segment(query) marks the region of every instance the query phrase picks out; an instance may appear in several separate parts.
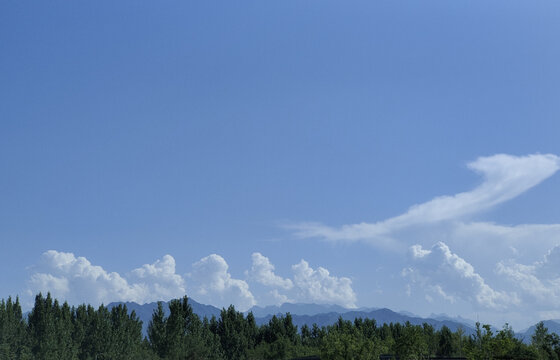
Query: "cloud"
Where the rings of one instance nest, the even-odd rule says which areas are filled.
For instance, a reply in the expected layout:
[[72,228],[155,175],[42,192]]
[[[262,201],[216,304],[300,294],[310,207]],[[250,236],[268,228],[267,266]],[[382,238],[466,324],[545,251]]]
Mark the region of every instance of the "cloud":
[[252,279],[257,282],[263,285],[273,287],[277,287],[288,290],[292,288],[294,283],[289,279],[285,279],[279,276],[274,273],[275,268],[268,258],[257,252],[252,254],[252,266],[249,274]]
[[[226,307],[232,304],[239,310],[244,311],[257,304],[255,297],[251,291],[247,281],[235,278],[230,274],[228,264],[222,256],[215,254],[207,256],[192,264],[192,271],[184,277],[176,273],[175,259],[170,255],[166,255],[150,264],[145,264],[123,275],[105,270],[101,266],[93,265],[87,258],[76,256],[72,253],[50,250],[42,254],[38,264],[33,267],[28,283],[28,295],[32,297],[39,292],[45,293],[49,292],[55,297],[73,304],[88,303],[96,306],[102,303],[106,304],[118,301],[131,301],[139,304],[182,297],[186,294],[203,303]],[[274,273],[275,268],[268,258],[259,253],[253,253],[251,270],[247,272],[250,280],[269,288],[258,297],[266,303],[278,305],[283,303],[297,301],[336,304],[349,307],[355,307],[356,297],[349,278],[332,276],[325,268],[320,267],[315,270],[304,260],[292,267],[293,279],[283,278]],[[189,281],[187,289],[186,277]]]
[[479,272],[483,272],[490,276],[494,276],[495,265],[498,261],[506,259],[516,259],[525,263],[531,263],[542,260],[543,253],[560,243],[560,224],[534,224],[504,225],[487,222],[472,222],[468,223],[454,222],[443,226],[431,227],[428,234],[414,234],[414,240],[425,245],[433,244],[434,240],[443,241],[464,257],[468,258]]
[[166,300],[184,295],[186,291],[181,277],[175,273],[175,261],[169,254],[152,264],[147,264],[132,271],[131,282],[116,272],[109,272],[99,266],[93,265],[84,257],[76,257],[73,253],[59,252],[52,249],[42,254],[39,264],[35,267],[28,284],[28,293],[32,295],[39,292],[51,292],[56,298],[63,299],[73,304],[87,302],[95,305],[117,301],[133,301],[139,303],[144,303],[159,300]]
[[298,290],[300,299],[320,303],[338,304],[350,308],[355,308],[356,296],[352,288],[352,281],[348,278],[331,276],[327,269],[320,267],[315,270],[310,267],[308,263],[302,259],[298,264],[291,266],[294,273],[294,283]]
[[228,271],[229,266],[223,257],[215,253],[201,259],[193,264],[193,270],[189,275],[194,285],[195,292],[198,300],[217,306],[227,306],[232,303],[238,310],[244,311],[256,304],[255,298],[249,289],[249,285],[244,280],[234,279]]
[[380,247],[400,249],[402,245],[394,239],[396,233],[411,226],[433,224],[451,220],[458,220],[470,215],[490,209],[499,204],[514,198],[533,187],[554,174],[560,169],[560,157],[550,154],[537,154],[519,157],[505,154],[500,154],[487,157],[481,157],[466,166],[483,177],[482,184],[470,191],[460,193],[450,196],[441,196],[424,203],[412,206],[404,214],[375,223],[365,223],[346,225],[339,228],[330,227],[319,223],[303,223],[287,226],[295,232],[296,236],[303,238],[319,238],[332,241],[352,241],[363,240]]
[[560,246],[556,245],[544,256],[544,260],[536,263],[536,267],[537,273],[540,277],[547,279],[556,279],[560,278]]
[[273,289],[264,293],[259,296],[259,303],[262,302],[262,305],[278,305],[288,302],[319,303],[336,304],[351,308],[355,307],[356,299],[356,295],[352,288],[352,282],[349,278],[332,276],[327,269],[320,267],[315,270],[310,267],[307,261],[302,259],[299,263],[292,266],[293,278],[291,279],[280,277],[274,273],[275,267],[266,256],[259,253],[252,253],[252,268],[247,273],[249,280]]
[[277,289],[273,289],[275,290],[271,290],[268,294],[273,300],[273,304],[279,306],[282,304],[290,302],[292,302],[286,295],[282,294],[281,295]]
[[452,253],[448,246],[442,242],[438,242],[429,250],[422,249],[419,245],[411,246],[409,255],[412,265],[403,271],[403,275],[411,280],[413,284],[418,284],[423,288],[428,289],[448,301],[453,303],[459,299],[467,300],[483,308],[498,310],[505,310],[509,305],[518,305],[519,301],[516,294],[493,290],[475,270],[472,265],[456,254]]
[[170,255],[166,255],[152,264],[146,264],[132,271],[130,278],[135,281],[136,284],[140,284],[151,294],[156,294],[157,299],[152,296],[150,301],[154,301],[162,299],[169,299],[181,297],[186,293],[185,282],[181,275],[175,273],[175,259]]
[[526,300],[534,306],[538,306],[546,308],[552,307],[556,307],[560,299],[560,246],[556,246],[550,249],[541,261],[537,261],[530,265],[526,265],[517,263],[512,260],[499,262],[496,267],[497,273],[503,276],[521,293]]

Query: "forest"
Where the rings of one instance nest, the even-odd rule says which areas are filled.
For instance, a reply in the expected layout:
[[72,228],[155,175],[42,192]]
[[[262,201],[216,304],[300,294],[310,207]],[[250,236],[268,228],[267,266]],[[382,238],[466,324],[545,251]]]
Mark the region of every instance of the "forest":
[[494,332],[490,326],[477,323],[475,334],[466,336],[461,329],[455,332],[444,326],[437,330],[427,323],[421,326],[408,323],[377,324],[375,320],[359,318],[352,322],[341,319],[327,327],[303,326],[299,329],[293,324],[291,315],[275,316],[266,324],[258,326],[252,313],[245,315],[231,306],[222,310],[219,318],[201,319],[192,310],[187,297],[170,301],[168,316],[160,302],[152,315],[146,338],[141,334],[142,323],[133,311],[129,312],[124,304],[109,309],[102,305],[96,308],[90,305],[70,306],[47,295],[37,294],[32,310],[25,317],[18,298],[0,301],[0,359],[43,359],[48,360],[71,359],[236,359],[291,359],[312,356],[322,359],[379,359],[381,354],[390,354],[401,359],[426,359],[432,357],[462,357],[470,359],[560,359],[560,339],[557,334],[549,332],[542,322],[538,324],[535,333],[527,343],[517,338],[509,325],[505,324],[501,330]]

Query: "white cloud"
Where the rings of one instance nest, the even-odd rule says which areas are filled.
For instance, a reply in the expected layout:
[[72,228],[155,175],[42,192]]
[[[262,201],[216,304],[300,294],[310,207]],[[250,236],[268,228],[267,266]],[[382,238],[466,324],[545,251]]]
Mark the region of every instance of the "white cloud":
[[331,276],[327,269],[320,267],[315,270],[311,268],[305,260],[301,260],[299,264],[293,265],[292,269],[294,273],[294,283],[299,292],[300,300],[322,303],[338,304],[350,308],[355,308],[356,296],[352,288],[352,281],[348,278]]
[[410,248],[410,259],[413,265],[402,274],[414,283],[418,283],[422,288],[429,289],[451,303],[460,299],[467,300],[483,308],[502,310],[511,305],[516,305],[520,302],[516,294],[493,290],[475,270],[472,265],[456,254],[452,253],[446,244],[439,242],[429,250],[425,250],[417,245]]
[[261,284],[272,287],[277,287],[288,290],[292,288],[294,283],[289,279],[285,279],[279,276],[274,273],[275,268],[268,258],[257,252],[252,254],[252,266],[249,274],[252,279]]
[[525,263],[532,263],[541,260],[544,253],[560,242],[560,224],[537,224],[503,225],[486,222],[475,222],[467,223],[455,222],[446,226],[432,227],[429,236],[416,236],[415,240],[426,244],[433,243],[430,239],[436,237],[443,240],[457,252],[470,259],[471,263],[480,271],[486,273],[488,277],[493,275],[497,261],[508,259],[516,259]]
[[[170,255],[166,255],[151,264],[145,264],[123,275],[116,272],[110,272],[99,266],[94,265],[84,257],[78,257],[71,253],[49,250],[42,255],[39,263],[33,267],[28,284],[28,295],[32,296],[39,292],[45,293],[49,292],[56,298],[67,301],[72,304],[87,303],[94,305],[105,304],[116,301],[130,301],[142,303],[179,298],[186,294],[203,303],[226,307],[232,304],[239,310],[244,311],[257,304],[256,299],[245,280],[233,278],[229,271],[229,267],[225,259],[219,255],[212,254],[201,259],[193,264],[191,273],[187,274],[189,281],[188,292],[186,287],[185,278],[176,273],[175,259]],[[283,303],[297,301],[336,304],[348,307],[355,307],[356,296],[352,288],[350,278],[331,276],[329,271],[321,267],[313,270],[305,260],[291,267],[294,274],[293,279],[282,278],[274,273],[275,268],[268,258],[259,253],[253,253],[250,273],[250,279],[271,289],[262,292],[259,298],[269,304],[279,305]]]
[[281,295],[277,289],[276,289],[269,291],[269,295],[273,300],[272,304],[279,306],[284,303],[287,303],[292,301],[286,295],[282,294]]
[[396,249],[400,249],[402,245],[395,239],[396,233],[411,226],[431,224],[452,220],[457,220],[467,216],[487,210],[499,204],[516,197],[551,176],[560,169],[560,158],[551,154],[537,154],[520,157],[502,154],[485,157],[481,157],[467,165],[472,170],[482,175],[484,180],[481,185],[470,191],[460,193],[450,196],[441,196],[424,203],[412,206],[404,214],[375,223],[365,223],[346,225],[336,228],[317,223],[301,223],[288,227],[294,230],[296,235],[303,238],[317,237],[325,240],[338,241],[349,241],[364,240],[381,247]]
[[515,286],[519,290],[526,296],[529,296],[541,302],[548,302],[551,300],[557,301],[558,297],[554,288],[547,286],[539,279],[535,276],[535,266],[529,266],[518,264],[507,264],[504,262],[497,263],[497,270],[498,274],[502,275],[509,279]]
[[[359,240],[382,250],[390,250],[394,254],[387,254],[397,267],[398,256],[408,249],[413,265],[403,271],[403,279],[412,280],[405,289],[410,294],[412,290],[424,292],[423,297],[446,308],[449,312],[462,311],[470,304],[475,312],[496,320],[521,323],[535,316],[536,312],[544,313],[555,309],[560,297],[560,249],[555,249],[543,260],[542,254],[560,243],[560,224],[526,224],[506,225],[489,222],[472,222],[473,217],[479,217],[492,208],[522,194],[556,173],[560,168],[560,158],[553,154],[520,156],[500,155],[479,158],[468,164],[468,168],[481,175],[482,182],[471,190],[453,195],[436,197],[426,202],[412,206],[400,215],[372,223],[362,223],[332,227],[317,223],[302,223],[289,226],[299,238],[317,238],[328,241],[354,242]],[[383,263],[383,253],[371,255]],[[431,246],[437,242],[442,242],[443,246]],[[383,280],[388,288],[390,280]],[[429,305],[424,303],[424,310],[429,309]],[[449,245],[455,253],[449,252]]]
[[51,274],[41,273],[36,273],[31,276],[30,282],[29,280],[30,289],[35,289],[30,291],[30,295],[40,292],[46,293],[50,292],[58,298],[65,298],[70,291],[69,282],[67,278],[63,277],[56,277]]
[[556,279],[560,278],[560,246],[557,245],[550,249],[542,261],[536,263],[537,273],[540,277],[548,279]]
[[547,253],[541,261],[537,261],[530,265],[526,265],[517,263],[512,260],[499,262],[496,267],[497,273],[509,280],[511,285],[517,289],[534,307],[547,308],[555,308],[560,300],[560,246],[555,246]]
[[162,299],[170,299],[180,297],[186,294],[185,282],[181,275],[175,273],[175,259],[170,255],[166,255],[161,259],[152,264],[146,264],[141,267],[136,269],[131,272],[131,279],[136,281],[135,284],[140,284],[152,295],[150,301],[156,301]]
[[175,274],[175,263],[173,258],[168,255],[150,265],[145,265],[138,269],[132,271],[134,281],[129,283],[126,278],[115,272],[109,272],[99,266],[92,265],[85,257],[76,257],[74,254],[50,250],[42,254],[39,264],[33,268],[35,272],[30,276],[28,292],[30,294],[51,292],[57,298],[62,299],[74,304],[86,302],[96,305],[102,303],[106,304],[113,301],[131,301],[142,303],[179,297],[185,294],[184,283],[179,275]]
[[292,265],[293,279],[283,278],[275,274],[275,267],[266,256],[259,253],[252,253],[252,268],[246,273],[250,280],[269,288],[273,287],[273,290],[263,293],[259,297],[259,302],[263,305],[278,305],[288,302],[319,303],[332,304],[336,304],[347,307],[355,308],[356,296],[352,288],[352,282],[349,278],[332,276],[327,269],[320,267],[315,270],[311,268],[305,260],[301,260],[299,264]]
[[254,296],[249,289],[249,285],[244,280],[234,279],[228,271],[229,266],[223,257],[216,254],[212,254],[201,259],[197,262],[193,264],[193,270],[189,275],[194,285],[197,300],[217,306],[227,306],[232,303],[238,310],[244,311],[256,304]]

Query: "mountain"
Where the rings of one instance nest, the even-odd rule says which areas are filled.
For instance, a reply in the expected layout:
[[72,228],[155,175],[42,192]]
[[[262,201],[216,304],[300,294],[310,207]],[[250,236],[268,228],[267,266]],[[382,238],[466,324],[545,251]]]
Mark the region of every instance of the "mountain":
[[[547,320],[543,321],[544,325],[548,330],[549,333],[553,333],[560,334],[560,320]],[[527,343],[531,343],[531,338],[535,331],[537,323],[527,329],[518,333],[518,337],[523,340],[523,342]]]
[[290,303],[285,303],[280,306],[270,306],[264,307],[254,306],[247,312],[253,312],[254,317],[265,317],[269,315],[275,315],[289,313],[293,315],[314,315],[333,312],[342,313],[353,311],[355,309],[349,309],[338,305],[316,304]]
[[458,322],[466,325],[470,327],[475,328],[476,324],[473,320],[461,317],[461,316],[452,317],[446,314],[435,314],[433,313],[428,317],[435,320],[444,321],[449,321]]
[[[292,315],[293,323],[299,327],[305,324],[311,327],[313,324],[317,324],[319,327],[331,325],[335,323],[340,316],[345,320],[353,321],[357,318],[364,318],[375,319],[379,327],[385,323],[406,323],[407,321],[414,325],[420,325],[427,323],[431,325],[437,330],[445,325],[454,332],[461,327],[466,335],[474,334],[475,329],[467,324],[449,320],[439,320],[410,316],[395,312],[389,309],[378,309],[367,312],[365,311],[347,311],[343,313],[335,312],[326,313],[311,315]],[[272,314],[265,317],[256,317],[257,324],[267,323],[272,317]]]
[[[466,324],[456,321],[446,319],[440,320],[425,318],[398,313],[388,309],[370,309],[356,310],[344,308],[336,305],[306,304],[290,304],[286,303],[281,306],[257,307],[252,308],[257,325],[261,325],[269,322],[273,315],[282,315],[290,311],[293,323],[300,328],[305,324],[311,327],[314,323],[320,327],[334,324],[340,316],[345,320],[353,321],[357,318],[364,318],[375,319],[379,326],[385,323],[402,323],[409,322],[414,325],[420,325],[427,323],[433,326],[436,330],[445,325],[453,331],[462,328],[467,335],[474,333],[474,328]],[[132,302],[115,302],[107,305],[108,309],[121,304],[126,305],[129,311],[134,310],[139,318],[143,323],[142,334],[147,335],[147,328],[153,313],[157,308],[157,302],[142,305]],[[215,316],[219,318],[221,310],[216,307],[199,303],[189,298],[189,303],[197,315],[202,318]],[[164,310],[168,315],[168,304],[163,302]]]
[[[153,312],[157,309],[157,302],[154,302],[141,305],[134,302],[114,302],[107,305],[109,310],[113,307],[123,304],[126,305],[129,312],[134,310],[139,319],[143,321],[142,330],[143,334],[146,335],[149,322],[151,320]],[[189,298],[188,302],[191,306],[194,313],[198,315],[201,319],[205,317],[210,318],[213,316],[220,318],[221,309],[213,306],[199,303],[190,298]],[[168,302],[162,302],[164,311],[167,316],[169,313]]]

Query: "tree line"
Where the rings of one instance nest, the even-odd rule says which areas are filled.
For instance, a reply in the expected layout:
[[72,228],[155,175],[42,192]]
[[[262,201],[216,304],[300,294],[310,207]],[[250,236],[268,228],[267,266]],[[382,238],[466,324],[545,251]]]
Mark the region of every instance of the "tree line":
[[303,325],[300,329],[293,324],[291,315],[273,316],[268,323],[258,326],[252,313],[245,315],[232,306],[222,310],[219,318],[201,318],[193,312],[187,297],[170,301],[168,316],[160,302],[149,323],[147,337],[142,336],[142,322],[133,311],[129,313],[125,304],[109,309],[102,305],[95,309],[92,305],[69,306],[66,302],[61,304],[49,295],[38,294],[29,315],[24,318],[19,299],[0,300],[0,359],[83,360],[96,359],[174,359],[234,359],[290,359],[314,355],[322,359],[379,359],[380,354],[392,354],[402,359],[424,359],[430,357],[464,357],[468,359],[560,359],[560,339],[557,334],[549,332],[542,322],[538,325],[529,345],[518,339],[508,324],[494,334],[490,326],[477,323],[475,334],[467,335],[460,329],[454,332],[445,326],[438,330],[429,324],[418,325],[394,323],[380,325],[373,319],[356,319],[352,322],[340,318],[334,325],[323,327]]

